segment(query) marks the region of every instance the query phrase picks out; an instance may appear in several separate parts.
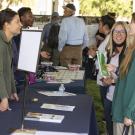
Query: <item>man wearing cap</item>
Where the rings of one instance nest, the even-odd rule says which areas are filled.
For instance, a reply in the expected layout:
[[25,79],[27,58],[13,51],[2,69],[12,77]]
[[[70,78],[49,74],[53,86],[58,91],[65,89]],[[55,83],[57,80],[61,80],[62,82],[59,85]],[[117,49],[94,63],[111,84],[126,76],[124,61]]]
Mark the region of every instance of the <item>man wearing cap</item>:
[[79,18],[74,16],[76,9],[74,5],[72,4],[68,4],[62,8],[64,8],[64,17],[61,24],[59,35],[59,43],[58,50],[61,52],[60,57],[60,64],[63,66],[68,66],[68,64],[77,64],[81,65],[82,63],[82,49],[86,47],[88,45],[88,41],[89,41],[87,32],[85,24],[83,19]]

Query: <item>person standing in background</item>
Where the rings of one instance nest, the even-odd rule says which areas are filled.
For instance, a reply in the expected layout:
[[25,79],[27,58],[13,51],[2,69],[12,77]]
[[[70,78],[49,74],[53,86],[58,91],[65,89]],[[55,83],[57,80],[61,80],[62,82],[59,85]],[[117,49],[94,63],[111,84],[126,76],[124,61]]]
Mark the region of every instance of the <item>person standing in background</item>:
[[131,22],[129,24],[129,28],[130,28],[129,32],[130,34],[130,38],[131,42],[133,42],[135,34],[135,12],[133,12],[132,15]]
[[82,49],[88,46],[89,39],[84,20],[80,18],[74,16],[76,9],[74,5],[72,4],[68,4],[62,8],[64,8],[64,17],[62,21],[59,33],[59,44],[58,49],[60,52],[60,64],[63,66],[68,66],[68,64],[77,64],[81,65],[82,63]]
[[59,59],[58,44],[58,37],[60,26],[60,20],[58,12],[53,12],[51,18],[51,22],[45,25],[43,29],[42,36],[43,48],[42,46],[41,53],[41,61],[52,61],[53,63],[53,65],[58,66],[59,64]]
[[130,29],[130,35],[133,35],[131,36],[135,35],[135,11],[133,14],[132,12],[132,17],[130,25],[129,23]]
[[[22,24],[22,28],[25,28],[32,27],[34,21],[34,17],[32,13],[31,8],[27,7],[23,7],[19,9],[18,12],[20,19],[20,20]],[[16,45],[17,49],[18,51],[19,49],[20,45],[19,47],[20,43],[20,36],[21,38],[20,34],[16,36],[13,38],[13,39]]]
[[0,12],[0,111],[5,111],[9,108],[9,104],[8,100],[10,99],[18,101],[19,99],[16,92],[15,82],[13,72],[13,63],[12,61],[13,57],[12,50],[12,40],[13,36],[14,36],[20,33],[20,30],[22,26],[20,22],[20,20],[18,14],[10,9],[6,9],[1,11]]
[[42,40],[45,46],[47,46],[49,34],[51,27],[53,24],[59,24],[60,22],[60,20],[58,12],[53,12],[51,16],[51,22],[48,23],[44,26],[42,34]]
[[[17,90],[17,92],[19,92],[21,88],[21,86],[25,85],[24,84],[25,79],[25,75],[23,71],[21,71],[17,70],[18,59],[19,55],[20,42],[21,38],[21,34],[18,35],[13,38],[12,47],[13,45],[13,62],[14,74],[16,82]],[[22,24],[22,28],[27,28],[32,26],[34,21],[34,18],[32,13],[31,8],[27,7],[23,7],[19,9],[18,12],[20,20]]]
[[[110,37],[110,33],[111,29],[115,22],[115,20],[109,16],[107,15],[103,16],[102,16],[99,24],[99,28],[100,32],[104,33],[105,37],[105,38],[101,44],[99,45],[98,50],[98,51],[103,53],[105,55],[106,61],[107,63],[106,51],[105,49],[108,43]],[[107,87],[103,85],[102,81],[101,81],[103,77],[100,75],[100,72],[98,72],[97,79],[97,83],[99,86],[101,99],[103,107],[104,109],[104,101],[106,97],[107,89]],[[98,64],[95,65],[97,65],[96,69],[97,68],[98,71]]]
[[60,60],[59,56],[60,54],[58,50],[58,38],[60,26],[59,24],[53,24],[51,27],[49,34],[48,41],[48,47],[50,50],[51,56],[50,61],[54,62],[53,63],[53,66],[59,66],[60,64]]

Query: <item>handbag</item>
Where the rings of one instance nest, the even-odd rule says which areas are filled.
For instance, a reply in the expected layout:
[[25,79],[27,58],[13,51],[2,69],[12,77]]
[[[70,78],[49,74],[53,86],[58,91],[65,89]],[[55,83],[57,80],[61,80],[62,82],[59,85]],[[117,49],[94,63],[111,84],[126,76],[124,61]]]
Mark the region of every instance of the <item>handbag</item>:
[[122,135],[129,135],[129,129],[131,128],[131,134],[130,135],[135,135],[134,133],[135,133],[134,129],[134,125],[132,124],[133,125],[129,126],[124,125]]

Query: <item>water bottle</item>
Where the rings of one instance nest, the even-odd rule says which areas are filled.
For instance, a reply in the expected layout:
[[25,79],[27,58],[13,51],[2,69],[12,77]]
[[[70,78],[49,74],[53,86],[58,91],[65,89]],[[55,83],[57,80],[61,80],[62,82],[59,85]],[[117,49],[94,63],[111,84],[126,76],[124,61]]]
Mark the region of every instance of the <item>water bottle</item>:
[[64,93],[65,89],[64,84],[61,84],[59,88],[59,92],[62,93]]

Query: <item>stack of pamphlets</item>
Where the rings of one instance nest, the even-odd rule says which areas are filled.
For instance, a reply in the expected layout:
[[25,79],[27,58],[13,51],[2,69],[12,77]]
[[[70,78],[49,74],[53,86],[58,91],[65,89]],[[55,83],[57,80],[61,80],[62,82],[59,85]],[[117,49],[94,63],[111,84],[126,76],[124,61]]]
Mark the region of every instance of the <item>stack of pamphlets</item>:
[[68,67],[58,66],[54,66],[55,69],[60,70],[66,70],[67,68]]
[[36,130],[34,129],[17,129],[13,131],[10,135],[36,135]]
[[11,134],[12,135],[89,135],[86,133],[76,133],[68,132],[64,132],[50,131],[39,131],[37,130],[34,134],[30,133],[27,132],[30,130],[28,130],[23,132],[21,131],[16,131]]
[[50,122],[57,123],[61,123],[64,118],[64,115],[60,115],[50,114],[36,113],[32,112],[28,112],[25,117],[24,119],[27,120],[35,121]]
[[73,82],[72,80],[68,79],[67,80],[61,79],[57,79],[53,80],[45,81],[48,83],[57,83],[55,84],[64,83],[65,84]]
[[58,91],[38,91],[38,93],[48,96],[75,96],[77,94],[66,92],[64,92],[62,93]]
[[40,107],[46,109],[51,109],[65,111],[73,111],[75,107],[76,106],[63,105],[55,104],[51,104],[45,103]]

